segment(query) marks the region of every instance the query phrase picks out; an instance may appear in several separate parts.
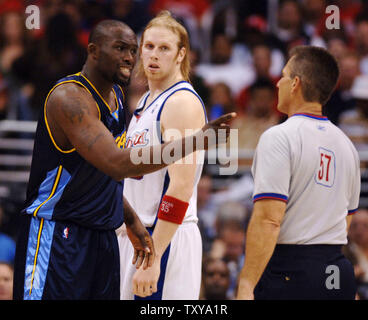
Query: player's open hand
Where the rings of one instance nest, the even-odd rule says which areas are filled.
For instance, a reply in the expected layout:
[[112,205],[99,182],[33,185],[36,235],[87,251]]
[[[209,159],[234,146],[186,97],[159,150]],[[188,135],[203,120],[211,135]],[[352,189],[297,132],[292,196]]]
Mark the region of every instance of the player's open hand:
[[[208,148],[222,144],[226,143],[229,137],[230,133],[230,124],[229,126],[230,121],[238,115],[234,112],[223,115],[216,119],[209,122],[204,126],[202,128],[196,135],[196,144],[203,142],[203,149],[207,150]],[[199,148],[197,144],[197,149],[202,149],[201,146]]]
[[155,251],[153,241],[151,237],[146,229],[140,221],[136,221],[132,224],[127,226],[127,234],[134,248],[134,254],[133,258],[132,263],[135,264],[137,269],[143,265],[144,270],[152,266],[153,262],[155,258]]

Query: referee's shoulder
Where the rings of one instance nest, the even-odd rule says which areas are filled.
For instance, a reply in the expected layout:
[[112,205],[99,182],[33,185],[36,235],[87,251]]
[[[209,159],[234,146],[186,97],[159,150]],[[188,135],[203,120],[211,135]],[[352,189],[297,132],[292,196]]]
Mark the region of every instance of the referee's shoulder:
[[263,132],[261,136],[268,137],[266,138],[270,138],[274,137],[275,138],[280,137],[287,136],[288,132],[291,129],[289,125],[288,127],[284,121],[283,123],[275,125],[269,128]]
[[285,146],[289,145],[289,139],[292,134],[293,133],[290,133],[287,127],[285,127],[284,123],[283,123],[271,127],[264,131],[260,137],[258,145],[262,146],[264,148],[268,148],[274,146]]

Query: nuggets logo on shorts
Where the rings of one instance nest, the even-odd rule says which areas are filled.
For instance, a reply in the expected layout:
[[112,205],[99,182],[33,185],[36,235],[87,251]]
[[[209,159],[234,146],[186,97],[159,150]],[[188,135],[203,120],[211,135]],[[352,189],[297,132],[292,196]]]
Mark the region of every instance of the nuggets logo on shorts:
[[149,143],[149,139],[147,134],[149,130],[150,129],[144,129],[144,130],[139,132],[135,132],[132,136],[127,138],[126,147],[127,148],[139,146],[140,147],[147,146]]

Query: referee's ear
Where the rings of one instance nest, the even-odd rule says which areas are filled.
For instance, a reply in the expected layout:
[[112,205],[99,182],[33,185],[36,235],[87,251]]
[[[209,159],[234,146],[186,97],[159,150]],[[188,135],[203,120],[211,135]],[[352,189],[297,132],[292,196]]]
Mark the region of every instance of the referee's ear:
[[299,76],[295,76],[292,81],[291,90],[292,93],[296,93],[299,88],[301,89],[301,80]]

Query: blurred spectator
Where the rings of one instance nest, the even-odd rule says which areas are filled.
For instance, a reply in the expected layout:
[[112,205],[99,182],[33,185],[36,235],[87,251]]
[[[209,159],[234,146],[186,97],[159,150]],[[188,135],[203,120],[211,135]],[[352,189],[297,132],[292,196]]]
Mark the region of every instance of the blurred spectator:
[[357,17],[355,21],[356,23],[355,40],[355,48],[360,58],[360,70],[363,74],[367,74],[368,76],[368,13],[364,12],[357,16]]
[[13,280],[14,270],[12,265],[7,263],[3,262],[0,261],[0,300],[12,300],[13,298]]
[[[110,7],[109,5],[111,1],[107,0],[80,0],[81,4],[80,12],[82,13],[82,20],[81,22],[83,30],[89,31],[99,22],[104,19],[109,18],[109,11]],[[72,1],[74,0],[69,0]]]
[[7,85],[4,79],[0,77],[0,120],[4,120],[6,118],[8,107],[8,98]]
[[302,12],[302,8],[298,1],[292,0],[280,0],[278,9],[277,18],[277,25],[276,30],[273,30],[274,36],[279,39],[280,42],[283,43],[283,51],[285,56],[292,47],[299,45],[316,45],[323,46],[323,42],[321,38],[313,36],[314,37],[309,36],[305,31],[303,27]]
[[277,16],[278,20],[276,36],[286,45],[285,52],[287,52],[290,48],[289,46],[294,42],[304,42],[305,35],[303,34],[302,27],[302,23],[301,8],[297,1],[290,0],[279,1],[279,6]]
[[325,20],[325,11],[328,4],[326,0],[301,0],[301,7],[303,19],[303,27],[304,31],[309,37],[313,37],[317,34],[319,25]]
[[30,38],[25,26],[25,22],[22,13],[17,6],[8,8],[2,15],[0,22],[0,119],[17,120],[32,120],[32,115],[27,98],[23,92],[19,90],[18,84],[11,71],[14,61],[24,54],[25,50],[30,44]]
[[142,32],[144,28],[151,18],[149,11],[149,6],[151,1],[145,0],[138,1],[130,0],[111,0],[111,12],[110,16],[112,19],[116,19],[125,23],[130,26],[134,32],[138,33]]
[[16,11],[11,11],[2,15],[0,22],[0,70],[4,75],[8,74],[14,61],[22,55],[29,44],[29,40],[24,20],[22,14]]
[[[234,224],[226,223],[222,228],[221,234],[220,238],[215,240],[211,252],[211,257],[223,259],[226,263],[230,271],[230,285],[226,296],[230,299],[234,298],[238,280],[238,276],[242,266],[244,259],[244,257],[245,229],[240,228],[239,224]],[[218,254],[222,253],[222,255]]]
[[33,120],[33,115],[27,98],[23,91],[18,88],[16,81],[14,81],[13,77],[9,75],[3,78],[0,72],[0,120]]
[[200,47],[202,50],[202,63],[208,63],[211,58],[211,43],[213,43],[214,38],[219,34],[225,35],[228,39],[233,40],[237,37],[237,1],[229,0],[212,0],[201,18],[200,24],[201,28],[201,36],[202,40]]
[[238,116],[232,123],[231,127],[238,130],[238,145],[239,149],[255,149],[258,143],[258,141],[262,133],[270,127],[279,123],[279,117],[275,110],[276,96],[275,88],[272,82],[266,79],[259,79],[249,88],[249,104],[242,109],[245,110],[244,114]]
[[[14,263],[15,251],[16,245],[14,240],[6,234],[2,232],[0,232],[0,261],[12,264]],[[0,204],[0,225],[1,227],[3,221],[4,215],[4,210],[2,206]]]
[[199,20],[207,9],[212,1],[204,0],[152,0],[150,9],[151,13],[154,15],[158,14],[159,11],[163,10],[167,10],[171,11],[174,15],[185,16],[192,16]]
[[238,276],[244,259],[244,252],[246,228],[250,218],[245,206],[238,202],[232,201],[227,201],[221,205],[216,217],[216,228],[217,236],[213,242],[209,257],[222,259],[226,262],[230,272],[230,284],[227,295],[229,299],[233,299],[236,288]]
[[0,3],[0,15],[2,15],[8,12],[13,11],[20,12],[24,12],[24,1],[22,0],[1,0]]
[[213,201],[213,184],[211,175],[207,174],[204,172],[201,177],[198,183],[197,190],[197,212],[199,220],[199,227],[201,232],[203,245],[203,252],[206,253],[210,250],[213,240],[216,235],[215,225],[216,215],[216,207]]
[[[212,233],[214,234],[213,243],[210,253],[210,256],[216,258],[224,258],[227,262],[232,261],[236,261],[241,253],[236,245],[242,237],[238,231],[243,230],[244,232],[249,219],[249,215],[245,206],[241,202],[229,200],[220,204],[215,216],[214,223],[212,227],[214,229]],[[234,237],[231,237],[231,230],[234,230]]]
[[211,63],[218,65],[223,64],[229,63],[230,61],[232,50],[232,42],[229,37],[224,34],[217,34],[214,38],[212,47],[211,48]]
[[[237,180],[233,182],[224,190],[215,192],[215,188],[213,179],[211,175],[205,172],[202,175],[197,188],[197,205],[199,222],[203,243],[203,253],[208,253],[211,249],[212,244],[217,235],[222,222],[235,216],[236,223],[239,223],[245,226],[249,218],[248,216],[251,211],[253,205],[252,196],[254,187],[253,186],[253,180],[250,174],[244,174]],[[229,207],[233,207],[235,208],[230,210]],[[225,218],[222,218],[222,214],[224,214]],[[223,248],[221,244],[219,248]]]
[[353,52],[347,52],[338,60],[340,71],[340,75],[337,87],[332,94],[330,100],[326,104],[323,109],[325,114],[328,118],[332,122],[337,125],[339,124],[339,119],[342,112],[353,109],[355,105],[355,101],[353,97],[351,91],[354,81],[360,74],[359,67],[359,59],[357,55]]
[[264,18],[268,15],[269,3],[268,5],[269,0],[259,0],[255,2],[251,1],[236,1],[237,8],[239,19],[242,20],[252,15],[256,15]]
[[256,74],[258,78],[269,78],[275,81],[277,81],[278,78],[273,77],[271,74],[271,66],[272,62],[271,57],[271,49],[266,45],[257,45],[252,48],[252,51],[253,63]]
[[212,120],[224,114],[232,112],[237,110],[234,104],[230,88],[224,83],[220,82],[213,84],[210,88],[210,99],[208,108],[207,113],[209,120]]
[[153,0],[150,9],[150,13],[155,16],[159,11],[164,10],[169,10],[187,29],[190,36],[191,47],[196,49],[200,49],[202,42],[199,26],[200,20],[203,14],[207,9],[209,5],[209,0]]
[[85,28],[83,24],[83,17],[85,13],[86,12],[82,11],[83,5],[84,0],[63,0],[63,4],[61,12],[63,12],[69,16],[72,22],[75,27],[75,30],[77,34],[77,37],[79,44],[86,48],[88,44],[88,39],[90,30]]
[[66,75],[75,73],[81,70],[84,62],[86,54],[85,50],[78,42],[75,26],[68,15],[64,13],[59,13],[48,20],[45,32],[45,36],[41,39],[22,56],[13,63],[13,71],[19,81],[22,81],[24,85],[31,88],[30,101],[33,108],[37,114],[42,107],[47,94],[55,82]]
[[202,175],[198,184],[197,191],[197,207],[198,211],[201,211],[209,202],[212,191],[213,193],[212,186],[212,179],[210,175],[205,172]]
[[354,39],[355,25],[355,21],[354,21],[356,17],[359,13],[364,11],[364,7],[367,3],[365,1],[357,0],[335,0],[333,4],[338,6],[340,14],[340,20],[342,29],[344,29],[349,42]]
[[327,45],[327,49],[335,58],[339,63],[344,56],[349,50],[349,46],[348,41],[342,28],[337,30],[335,29],[326,31],[324,34],[324,38]]
[[348,251],[351,256],[350,259],[353,259],[354,269],[358,287],[357,291],[361,299],[368,300],[368,209],[361,208],[354,215],[352,221],[349,231],[349,242],[347,248]]
[[226,263],[221,259],[209,258],[203,260],[202,267],[202,285],[200,297],[200,300],[227,300],[227,292],[229,288],[230,284],[230,272],[228,267]]
[[346,111],[341,114],[339,127],[347,134],[354,144],[358,151],[368,150],[368,75],[359,75],[354,81],[351,91],[352,96],[356,102],[356,106],[354,109]]
[[189,55],[190,55],[190,64],[191,68],[189,76],[190,76],[190,82],[192,83],[193,87],[201,98],[205,105],[206,107],[208,102],[209,96],[209,89],[207,85],[206,87],[205,81],[201,76],[196,73],[196,69],[198,64],[200,60],[200,55],[201,55],[199,50],[191,48]]
[[202,63],[197,66],[196,73],[204,79],[207,85],[212,85],[219,82],[223,82],[229,87],[234,95],[239,94],[240,90],[251,83],[254,79],[254,73],[250,65],[240,64],[231,62],[232,48],[232,42],[225,34],[219,34],[214,37],[211,49],[211,63]]
[[359,68],[359,58],[354,52],[350,51],[345,52],[345,53],[343,57],[341,57],[339,61],[340,75],[339,84],[338,82],[339,88],[343,91],[351,91],[354,81],[360,73]]
[[[272,52],[269,46],[265,44],[258,44],[253,47],[252,52],[252,61],[256,77],[256,82],[258,78],[268,79],[276,86],[277,83],[280,77],[272,75],[271,71],[272,59]],[[242,113],[246,112],[245,108],[249,103],[249,91],[250,85],[241,91],[236,100],[237,108],[238,108],[238,112]],[[276,110],[276,99],[274,109]]]

